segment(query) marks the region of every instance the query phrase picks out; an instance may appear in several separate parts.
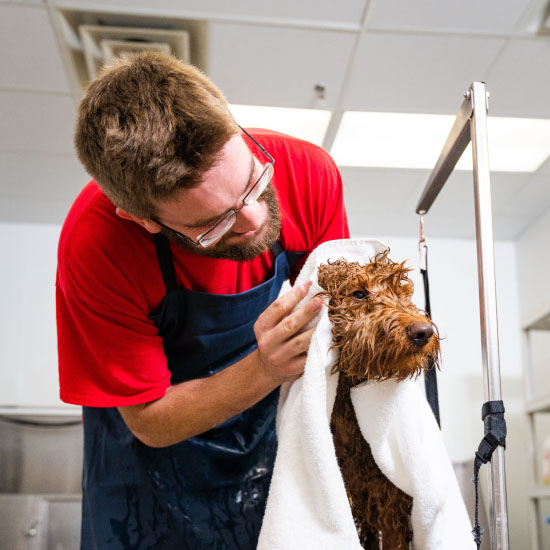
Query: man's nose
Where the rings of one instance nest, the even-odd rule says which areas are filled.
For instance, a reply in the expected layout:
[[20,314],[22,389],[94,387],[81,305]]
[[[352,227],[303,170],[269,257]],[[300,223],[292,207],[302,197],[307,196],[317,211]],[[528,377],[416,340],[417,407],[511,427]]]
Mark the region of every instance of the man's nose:
[[238,212],[235,223],[232,229],[233,232],[238,233],[244,233],[257,230],[262,225],[264,216],[264,212],[262,204],[257,201],[251,204],[245,206]]

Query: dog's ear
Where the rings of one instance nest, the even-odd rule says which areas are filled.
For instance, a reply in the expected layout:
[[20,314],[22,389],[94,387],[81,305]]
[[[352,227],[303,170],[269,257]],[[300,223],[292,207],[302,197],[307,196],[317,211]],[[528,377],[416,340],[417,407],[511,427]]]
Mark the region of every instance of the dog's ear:
[[327,283],[329,274],[330,266],[331,265],[321,264],[318,268],[317,277],[318,275],[318,285],[326,291],[327,289]]

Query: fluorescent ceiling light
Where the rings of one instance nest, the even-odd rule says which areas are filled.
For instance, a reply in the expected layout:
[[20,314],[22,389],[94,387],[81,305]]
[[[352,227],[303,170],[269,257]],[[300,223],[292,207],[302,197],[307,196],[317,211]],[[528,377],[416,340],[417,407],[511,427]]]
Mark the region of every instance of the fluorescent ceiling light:
[[[453,115],[367,112],[346,111],[344,115],[332,148],[331,153],[338,165],[345,166],[412,168],[433,169],[455,119]],[[488,116],[489,153],[490,170],[508,172],[534,172],[550,156],[550,120],[495,117]],[[470,144],[457,164],[456,169],[463,170],[472,170],[472,156]]]
[[245,127],[267,128],[300,138],[321,146],[331,117],[331,112],[327,110],[304,109],[262,106],[240,105],[228,105],[238,124]]

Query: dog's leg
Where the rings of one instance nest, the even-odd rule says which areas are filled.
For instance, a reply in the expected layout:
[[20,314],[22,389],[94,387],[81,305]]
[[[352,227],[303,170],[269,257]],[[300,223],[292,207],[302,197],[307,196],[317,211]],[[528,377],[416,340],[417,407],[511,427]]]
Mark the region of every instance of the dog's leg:
[[410,544],[406,535],[403,533],[397,531],[393,532],[391,531],[383,534],[381,548],[384,550],[410,550]]

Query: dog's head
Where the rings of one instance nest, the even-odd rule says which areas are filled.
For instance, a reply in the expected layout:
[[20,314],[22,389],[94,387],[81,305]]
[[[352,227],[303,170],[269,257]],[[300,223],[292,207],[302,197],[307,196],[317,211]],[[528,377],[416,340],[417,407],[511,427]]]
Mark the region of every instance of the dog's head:
[[404,266],[405,262],[396,263],[387,258],[389,250],[379,254],[369,264],[361,265],[357,262],[348,262],[342,259],[318,267],[318,283],[324,290],[322,295],[328,297],[328,310],[333,329],[333,346],[339,350],[340,358],[336,368],[354,379],[355,383],[367,380],[383,380],[393,378],[400,380],[416,376],[429,367],[429,359],[438,366],[440,349],[438,331],[426,314],[418,309],[411,301],[414,286],[408,275],[409,269]]

